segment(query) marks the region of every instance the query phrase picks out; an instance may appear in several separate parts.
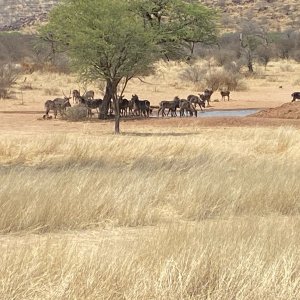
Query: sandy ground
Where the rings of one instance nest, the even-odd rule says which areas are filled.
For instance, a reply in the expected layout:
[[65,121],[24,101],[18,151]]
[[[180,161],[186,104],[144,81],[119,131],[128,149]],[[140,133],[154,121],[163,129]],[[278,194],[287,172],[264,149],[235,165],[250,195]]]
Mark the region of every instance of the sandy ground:
[[[62,74],[43,74],[38,72],[21,76],[14,90],[14,99],[0,100],[0,134],[20,133],[30,134],[62,132],[105,133],[113,131],[113,121],[100,121],[94,116],[93,120],[78,123],[59,120],[41,120],[44,111],[44,104],[46,100],[62,97],[64,92],[68,96],[71,90],[83,88],[75,76],[69,76]],[[244,85],[248,88],[242,91],[232,91],[230,101],[221,101],[220,92],[215,92],[211,98],[211,106],[205,110],[240,109],[248,109],[252,108],[263,109],[273,108],[291,101],[291,93],[300,90],[298,87],[300,80],[298,76],[300,69],[300,64],[283,62],[274,62],[269,65],[267,71],[260,71],[261,75],[254,78],[244,79]],[[196,85],[184,82],[179,79],[177,74],[183,66],[177,64],[168,66],[160,65],[157,73],[142,80],[136,79],[131,82],[125,91],[125,97],[130,99],[132,94],[138,94],[141,99],[149,99],[152,105],[158,105],[161,100],[172,100],[175,95],[185,99],[189,94],[202,93],[201,89],[196,89]],[[149,120],[123,120],[121,126],[123,131],[131,131],[142,126],[166,127],[203,126],[201,127],[222,126],[277,126],[286,125],[299,126],[300,120],[268,119],[243,117],[219,117],[207,118],[203,117],[198,119],[192,118],[166,118],[158,120],[153,118]],[[89,86],[88,89],[94,89],[96,93],[96,98],[102,98],[102,92],[95,86]]]
[[[159,119],[155,118],[130,120],[121,121],[121,131],[125,134],[147,135],[145,132],[149,132],[148,135],[154,135],[159,133],[164,134],[171,134],[172,128],[192,128],[201,127],[205,128],[214,127],[268,127],[272,126],[277,127],[285,125],[300,128],[300,120],[290,119],[267,118],[249,117],[210,117],[206,118],[169,118]],[[112,134],[114,127],[113,120],[105,121],[101,121],[96,119],[91,121],[77,122],[70,122],[62,120],[41,120],[40,114],[14,114],[0,113],[0,134],[1,136],[18,134],[16,135],[30,135],[64,133],[77,133],[89,135],[97,135]]]

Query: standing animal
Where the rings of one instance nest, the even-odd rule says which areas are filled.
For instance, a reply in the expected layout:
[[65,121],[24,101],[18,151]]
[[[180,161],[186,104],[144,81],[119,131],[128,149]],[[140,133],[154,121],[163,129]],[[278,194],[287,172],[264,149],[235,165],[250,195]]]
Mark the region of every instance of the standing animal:
[[131,99],[130,101],[129,99],[128,106],[129,115],[133,116],[134,114],[134,100]]
[[148,100],[140,100],[138,96],[135,94],[134,96],[133,94],[131,100],[133,104],[133,112],[137,115],[142,116],[149,117],[150,113],[150,101]]
[[300,92],[295,92],[290,95],[293,97],[292,101],[293,103],[296,99],[300,99]]
[[83,96],[79,96],[78,98],[77,96],[77,101],[78,101],[80,105],[86,106],[87,110],[87,115],[88,117],[92,117],[92,109],[96,109],[97,113],[98,112],[100,111],[103,100],[101,99],[96,99],[92,100],[84,98]]
[[220,93],[222,97],[222,100],[225,101],[226,99],[225,98],[226,96],[229,102],[230,91],[221,91]]
[[[179,107],[180,101],[179,97],[176,96],[172,101],[168,101],[166,100],[162,101],[159,103],[158,116],[158,118],[161,111],[163,117],[167,115],[171,112],[171,117],[173,117],[177,116],[177,114],[176,112]],[[166,109],[168,109],[168,113],[166,115],[165,110]]]
[[203,111],[202,107],[205,108],[205,100],[202,99],[202,98],[195,95],[190,95],[187,97],[187,101],[188,101],[193,104],[194,104],[194,105],[196,109],[198,103],[199,106],[201,111]]
[[180,102],[179,110],[180,112],[180,117],[184,116],[186,114],[184,113],[189,113],[191,117],[194,113],[196,118],[197,116],[197,111],[192,103],[185,99],[181,99]]
[[76,90],[73,90],[72,94],[73,102],[74,104],[76,102],[78,97],[80,97],[80,91]]
[[55,120],[57,116],[57,112],[59,112],[61,116],[63,115],[67,107],[71,107],[71,105],[69,101],[72,98],[70,97],[67,97],[63,98],[56,98],[53,100],[47,100],[44,105],[45,107],[45,114],[43,117],[44,119],[49,118],[49,112],[52,110],[54,114],[54,116]]
[[83,97],[86,99],[94,99],[94,94],[95,94],[93,90],[89,90],[91,91],[87,91],[83,94],[82,98]]
[[120,115],[125,116],[127,116],[128,112],[129,104],[130,101],[126,100],[128,99],[123,98],[123,96],[121,96],[118,98],[119,102]]
[[207,101],[207,106],[210,106],[210,100],[212,93],[213,95],[213,90],[211,89],[205,89],[204,94],[202,94],[200,95],[199,93],[200,98],[203,99],[205,101]]

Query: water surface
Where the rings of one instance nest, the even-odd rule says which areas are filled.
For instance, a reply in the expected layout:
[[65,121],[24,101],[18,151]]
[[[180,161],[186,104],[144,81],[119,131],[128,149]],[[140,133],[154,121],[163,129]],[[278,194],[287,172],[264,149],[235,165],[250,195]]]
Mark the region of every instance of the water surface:
[[259,109],[234,109],[230,110],[207,110],[202,113],[200,112],[197,113],[198,117],[242,117],[250,115],[259,111]]

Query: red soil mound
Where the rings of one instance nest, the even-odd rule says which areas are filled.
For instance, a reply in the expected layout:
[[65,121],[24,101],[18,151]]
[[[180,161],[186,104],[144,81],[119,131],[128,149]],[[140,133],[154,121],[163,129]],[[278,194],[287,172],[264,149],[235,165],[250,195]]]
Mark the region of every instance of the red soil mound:
[[254,117],[271,118],[294,119],[300,119],[300,101],[294,101],[296,102],[286,103],[278,107],[266,109],[267,110],[263,110],[251,115],[252,116]]

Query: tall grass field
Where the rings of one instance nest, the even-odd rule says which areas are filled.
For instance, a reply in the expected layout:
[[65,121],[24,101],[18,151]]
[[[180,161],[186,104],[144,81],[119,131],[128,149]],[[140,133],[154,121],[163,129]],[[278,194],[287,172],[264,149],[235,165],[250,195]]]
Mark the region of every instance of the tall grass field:
[[1,209],[0,228],[0,299],[221,299],[300,299],[300,138],[299,129],[291,127],[269,128],[171,128],[162,130],[152,127],[135,133],[134,129],[118,136],[107,134],[96,136],[84,133],[50,134],[42,136],[18,135],[2,135],[0,142],[0,205]]

